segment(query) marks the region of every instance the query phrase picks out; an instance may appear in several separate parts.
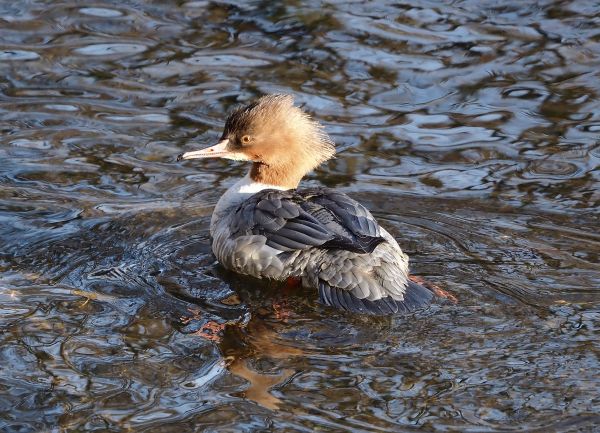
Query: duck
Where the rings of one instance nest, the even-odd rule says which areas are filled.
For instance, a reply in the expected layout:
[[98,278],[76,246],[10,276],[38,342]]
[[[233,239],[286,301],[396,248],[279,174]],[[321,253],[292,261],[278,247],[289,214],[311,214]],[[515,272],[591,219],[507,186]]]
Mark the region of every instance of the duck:
[[215,206],[210,223],[212,250],[218,261],[223,267],[236,273],[258,278],[284,282],[296,280],[304,287],[318,291],[319,302],[327,306],[355,313],[386,315],[409,312],[425,306],[432,300],[433,291],[409,278],[409,259],[389,232],[380,225],[367,208],[341,191],[327,187],[299,188],[302,177],[335,156],[335,145],[320,123],[294,104],[294,96],[287,94],[269,94],[261,97],[246,105],[235,108],[227,118],[220,140],[213,146],[180,154],[177,161],[210,158],[219,158],[250,163],[249,171],[222,195]]

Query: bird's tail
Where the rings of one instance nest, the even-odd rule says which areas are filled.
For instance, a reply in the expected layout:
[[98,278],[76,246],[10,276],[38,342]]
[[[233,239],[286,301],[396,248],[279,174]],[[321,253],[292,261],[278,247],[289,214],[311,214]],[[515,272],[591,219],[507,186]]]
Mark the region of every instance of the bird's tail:
[[375,300],[361,299],[352,294],[349,290],[333,287],[323,280],[319,280],[319,301],[325,305],[331,306],[353,312],[377,315],[387,315],[399,313],[406,313],[417,309],[426,305],[431,301],[433,294],[430,290],[423,286],[412,281],[408,280],[403,299],[398,300],[388,296]]

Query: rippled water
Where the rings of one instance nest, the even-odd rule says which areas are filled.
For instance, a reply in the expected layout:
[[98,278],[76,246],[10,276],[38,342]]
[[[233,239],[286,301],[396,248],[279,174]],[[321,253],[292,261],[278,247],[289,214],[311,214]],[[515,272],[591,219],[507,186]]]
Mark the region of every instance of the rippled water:
[[[0,431],[12,432],[121,431],[293,431],[596,432],[600,430],[600,229],[600,6],[589,1],[382,2],[257,2],[159,1],[93,2],[20,0],[0,3]],[[214,202],[246,167],[221,161],[176,163],[177,153],[211,143],[218,137],[226,111],[236,104],[270,92],[289,92],[324,125],[338,145],[339,156],[309,177],[304,184],[336,186],[366,204],[412,256],[412,272],[442,286],[459,301],[441,300],[421,312],[390,319],[364,318],[319,306],[312,291],[285,294],[278,288],[236,277],[218,267],[210,253],[208,223]],[[196,334],[209,321],[229,324],[219,342]]]

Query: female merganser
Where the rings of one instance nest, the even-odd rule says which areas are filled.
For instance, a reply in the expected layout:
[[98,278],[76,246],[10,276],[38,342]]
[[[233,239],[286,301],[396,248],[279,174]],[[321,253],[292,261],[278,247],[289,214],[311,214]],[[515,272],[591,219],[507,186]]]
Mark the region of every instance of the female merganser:
[[177,159],[222,158],[253,162],[249,173],[227,190],[219,200],[213,212],[210,227],[213,252],[223,266],[238,273],[255,277],[283,281],[293,278],[301,279],[303,286],[318,289],[321,303],[350,311],[374,314],[390,314],[409,311],[429,303],[433,292],[408,279],[408,259],[392,236],[381,227],[366,208],[343,193],[327,188],[296,189],[303,176],[335,155],[334,144],[320,124],[294,105],[292,95],[266,95],[247,106],[236,109],[228,118],[219,143],[211,147],[182,154]]

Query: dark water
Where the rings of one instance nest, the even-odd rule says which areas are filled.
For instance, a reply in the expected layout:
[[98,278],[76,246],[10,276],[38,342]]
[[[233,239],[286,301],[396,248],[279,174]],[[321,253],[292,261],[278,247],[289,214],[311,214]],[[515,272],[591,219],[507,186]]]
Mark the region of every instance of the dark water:
[[[0,431],[6,432],[373,431],[503,432],[600,432],[600,4],[590,1],[547,1],[361,2],[286,2],[49,1],[0,1]],[[175,163],[176,154],[212,143],[219,135],[226,111],[235,104],[269,92],[289,92],[324,124],[338,145],[339,157],[308,177],[305,185],[324,184],[339,188],[366,204],[411,255],[412,271],[451,292],[459,301],[441,300],[417,314],[389,319],[367,319],[321,307],[311,291],[282,295],[281,289],[234,277],[216,266],[210,253],[208,223],[215,201],[247,168],[222,161]],[[230,324],[218,343],[194,334],[210,321]]]

